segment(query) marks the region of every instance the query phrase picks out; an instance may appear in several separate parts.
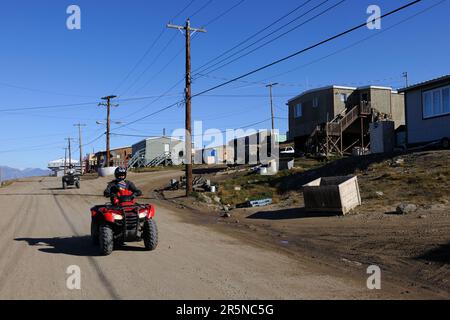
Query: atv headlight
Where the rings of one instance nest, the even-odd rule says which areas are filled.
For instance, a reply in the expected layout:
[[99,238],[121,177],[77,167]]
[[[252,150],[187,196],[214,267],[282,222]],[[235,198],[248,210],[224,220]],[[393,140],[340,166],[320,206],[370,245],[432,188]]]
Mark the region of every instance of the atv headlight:
[[148,210],[144,210],[146,211],[141,211],[139,214],[139,218],[141,219],[146,218],[148,214]]
[[118,214],[114,214],[112,215],[114,219],[115,220],[123,220],[123,216]]

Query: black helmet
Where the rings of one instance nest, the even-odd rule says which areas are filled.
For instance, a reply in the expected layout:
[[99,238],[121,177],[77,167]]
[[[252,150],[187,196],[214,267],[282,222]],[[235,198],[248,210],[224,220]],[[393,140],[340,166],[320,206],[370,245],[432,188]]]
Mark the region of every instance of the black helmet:
[[118,177],[125,177],[122,179],[125,179],[127,175],[127,169],[123,167],[117,167],[115,171],[115,175],[116,179],[121,179]]

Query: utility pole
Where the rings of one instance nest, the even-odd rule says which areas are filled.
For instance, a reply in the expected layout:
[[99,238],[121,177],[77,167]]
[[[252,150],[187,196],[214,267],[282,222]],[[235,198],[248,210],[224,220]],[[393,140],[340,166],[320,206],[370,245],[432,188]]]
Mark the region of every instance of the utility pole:
[[72,138],[68,137],[70,138],[66,138],[67,141],[68,139],[68,144],[69,160],[69,167],[71,167],[71,162],[72,158],[71,153],[71,142]]
[[190,196],[193,190],[193,175],[192,168],[193,170],[192,159],[192,135],[191,112],[191,35],[197,32],[205,33],[207,30],[202,29],[191,28],[190,19],[187,19],[185,26],[180,26],[169,24],[167,26],[168,28],[177,29],[185,33],[186,49],[186,86],[185,90],[186,116],[185,130],[186,132],[185,150],[186,172],[186,196]]
[[404,79],[405,77],[406,87],[405,87],[406,89],[409,85],[408,76],[408,72],[404,72],[403,75]]
[[275,86],[279,84],[277,83],[273,83],[268,85],[265,87],[269,88],[270,99],[271,111],[272,129],[272,134],[275,131],[274,116],[273,97],[272,89],[274,85]]
[[66,175],[67,169],[66,171],[67,163],[67,148],[68,147],[64,148],[65,152],[64,161],[64,175]]
[[106,134],[106,160],[105,167],[109,167],[110,163],[110,112],[111,106],[116,107],[118,106],[118,104],[114,105],[111,105],[111,99],[113,99],[117,97],[118,96],[112,95],[104,97],[100,98],[106,101],[106,103],[99,103],[99,106],[106,106],[107,108],[107,113]]
[[82,136],[81,127],[85,127],[87,125],[79,123],[77,124],[75,124],[73,125],[78,127],[79,135],[79,145],[80,157],[79,159],[80,163],[80,174],[83,175],[83,160],[82,143]]

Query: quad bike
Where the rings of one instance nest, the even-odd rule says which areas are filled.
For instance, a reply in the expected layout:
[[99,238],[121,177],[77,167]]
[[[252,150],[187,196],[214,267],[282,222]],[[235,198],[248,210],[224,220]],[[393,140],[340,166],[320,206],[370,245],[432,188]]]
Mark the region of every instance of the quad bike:
[[66,174],[62,179],[62,187],[63,189],[67,189],[68,186],[74,186],[78,189],[80,189],[80,178],[78,175],[72,174]]
[[156,249],[158,242],[158,232],[156,223],[153,219],[155,215],[155,208],[149,204],[137,204],[134,200],[134,196],[129,196],[124,201],[123,197],[115,204],[109,204],[96,206],[91,209],[91,238],[94,244],[99,246],[101,254],[106,256],[111,254],[114,249],[128,242],[138,242],[143,241],[146,250],[151,251]]

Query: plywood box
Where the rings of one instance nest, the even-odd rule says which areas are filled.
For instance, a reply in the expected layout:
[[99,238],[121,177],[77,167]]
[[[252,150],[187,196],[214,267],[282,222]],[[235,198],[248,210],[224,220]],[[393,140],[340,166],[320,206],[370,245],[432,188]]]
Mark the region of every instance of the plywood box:
[[355,176],[347,176],[345,177],[333,177],[321,178],[311,182],[303,186],[304,201],[306,210],[316,212],[336,212],[344,215],[346,214],[356,207],[362,204],[357,177]]

